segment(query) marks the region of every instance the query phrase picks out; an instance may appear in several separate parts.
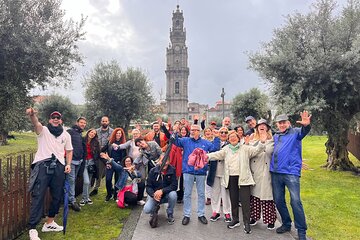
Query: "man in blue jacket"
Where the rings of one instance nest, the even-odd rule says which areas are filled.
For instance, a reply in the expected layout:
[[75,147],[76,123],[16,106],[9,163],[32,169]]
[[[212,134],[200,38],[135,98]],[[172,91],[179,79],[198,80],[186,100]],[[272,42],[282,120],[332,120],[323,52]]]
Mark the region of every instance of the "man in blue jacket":
[[277,116],[275,120],[279,131],[274,136],[274,150],[271,161],[270,168],[272,183],[274,199],[277,208],[281,216],[282,222],[282,226],[276,229],[276,232],[280,234],[291,230],[291,220],[285,199],[285,186],[287,187],[290,193],[291,205],[294,215],[295,226],[298,232],[299,240],[306,240],[306,232],[307,228],[305,216],[300,196],[300,181],[302,162],[302,146],[301,141],[310,132],[310,120],[311,116],[306,110],[299,114],[301,115],[301,121],[296,121],[303,126],[300,128],[292,128],[287,116],[284,114]]
[[189,223],[191,214],[191,199],[192,189],[195,182],[198,196],[198,200],[197,205],[198,209],[197,212],[199,221],[204,224],[208,224],[205,214],[205,181],[206,177],[207,165],[200,169],[196,170],[195,171],[194,166],[189,166],[188,161],[189,155],[197,148],[203,149],[207,152],[211,152],[216,151],[220,149],[220,142],[219,135],[218,131],[214,131],[215,139],[211,142],[201,138],[200,135],[200,125],[191,125],[190,132],[190,137],[185,137],[179,138],[177,133],[175,139],[175,145],[179,147],[183,148],[182,169],[184,181],[184,201],[183,212],[184,216],[182,222],[183,225],[187,225]]

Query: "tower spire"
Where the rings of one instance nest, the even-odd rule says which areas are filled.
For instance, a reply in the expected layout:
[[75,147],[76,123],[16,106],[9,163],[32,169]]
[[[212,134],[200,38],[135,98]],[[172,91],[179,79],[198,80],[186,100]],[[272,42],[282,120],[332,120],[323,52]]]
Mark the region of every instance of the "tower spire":
[[186,32],[184,26],[184,20],[183,13],[177,4],[177,9],[173,12],[172,21],[172,27],[170,30],[170,42],[169,47],[165,50],[167,51],[166,56],[166,95],[167,115],[173,119],[187,118],[188,114],[188,78],[189,74],[188,61],[188,56],[186,42]]

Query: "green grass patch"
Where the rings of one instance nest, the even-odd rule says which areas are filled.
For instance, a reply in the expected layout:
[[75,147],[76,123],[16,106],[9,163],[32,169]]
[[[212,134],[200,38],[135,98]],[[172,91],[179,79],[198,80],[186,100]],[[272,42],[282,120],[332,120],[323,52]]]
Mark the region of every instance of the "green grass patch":
[[[86,205],[82,207],[80,212],[75,212],[69,208],[69,212],[66,233],[64,236],[62,232],[56,232],[42,233],[41,230],[44,220],[39,224],[37,228],[40,238],[46,240],[60,240],[65,239],[74,240],[72,239],[81,240],[117,239],[121,232],[125,221],[129,217],[131,210],[130,208],[122,209],[118,208],[115,201],[105,202],[105,189],[100,189],[98,196],[91,197],[94,203],[91,205]],[[54,219],[58,224],[62,226],[62,214],[63,210],[61,207],[60,214]],[[17,239],[26,240],[29,238],[27,232]],[[80,201],[81,196],[77,197]],[[101,185],[105,184],[104,180]]]
[[[359,185],[360,181],[360,177],[356,176],[349,172],[345,172],[329,171],[321,167],[326,161],[325,145],[326,137],[312,136],[307,136],[303,142],[303,156],[310,169],[302,171],[301,185],[301,194],[307,220],[308,228],[308,235],[315,239],[358,239],[360,235],[360,223],[358,220],[360,217],[360,190]],[[360,162],[355,157],[350,156],[353,163],[358,166]]]
[[35,152],[37,149],[37,145],[36,134],[33,132],[26,132],[22,133],[16,132],[11,132],[10,134],[15,136],[15,139],[11,139],[8,141],[8,145],[0,146],[0,158],[4,158],[12,156],[12,157],[16,157],[19,155],[31,152]]

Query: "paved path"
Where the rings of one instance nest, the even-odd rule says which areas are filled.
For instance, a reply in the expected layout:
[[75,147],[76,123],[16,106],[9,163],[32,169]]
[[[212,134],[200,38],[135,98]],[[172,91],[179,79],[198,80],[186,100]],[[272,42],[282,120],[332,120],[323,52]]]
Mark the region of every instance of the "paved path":
[[[235,239],[260,240],[258,239],[279,240],[294,240],[296,235],[294,230],[290,233],[280,234],[276,234],[275,230],[267,230],[266,225],[258,222],[257,226],[252,226],[252,234],[245,234],[243,230],[243,223],[240,227],[233,229],[229,229],[225,226],[227,225],[222,218],[215,222],[209,221],[208,225],[204,225],[198,221],[196,210],[196,195],[194,191],[193,195],[192,214],[190,222],[187,226],[183,226],[181,223],[183,215],[182,214],[182,204],[176,204],[174,213],[175,221],[174,225],[168,225],[166,218],[166,204],[161,205],[161,209],[159,211],[159,222],[158,227],[154,229],[149,226],[149,215],[143,213],[140,207],[134,209],[128,221],[125,225],[122,233],[119,238],[122,240],[153,240],[201,240],[224,239],[230,240]],[[211,206],[206,206],[206,216],[208,220],[211,215]],[[280,226],[280,222],[276,222],[276,227]]]

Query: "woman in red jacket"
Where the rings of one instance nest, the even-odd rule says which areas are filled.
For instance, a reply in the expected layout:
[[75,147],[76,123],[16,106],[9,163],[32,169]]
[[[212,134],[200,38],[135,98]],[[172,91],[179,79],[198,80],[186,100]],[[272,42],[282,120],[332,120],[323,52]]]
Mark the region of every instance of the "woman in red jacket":
[[96,130],[92,128],[87,131],[87,132],[85,136],[86,152],[85,165],[83,176],[84,181],[83,182],[83,187],[82,200],[80,201],[80,205],[83,206],[86,204],[90,204],[90,206],[93,202],[89,197],[89,191],[90,183],[92,178],[97,177],[97,171],[96,164],[98,160],[99,162],[100,152],[100,147]]

